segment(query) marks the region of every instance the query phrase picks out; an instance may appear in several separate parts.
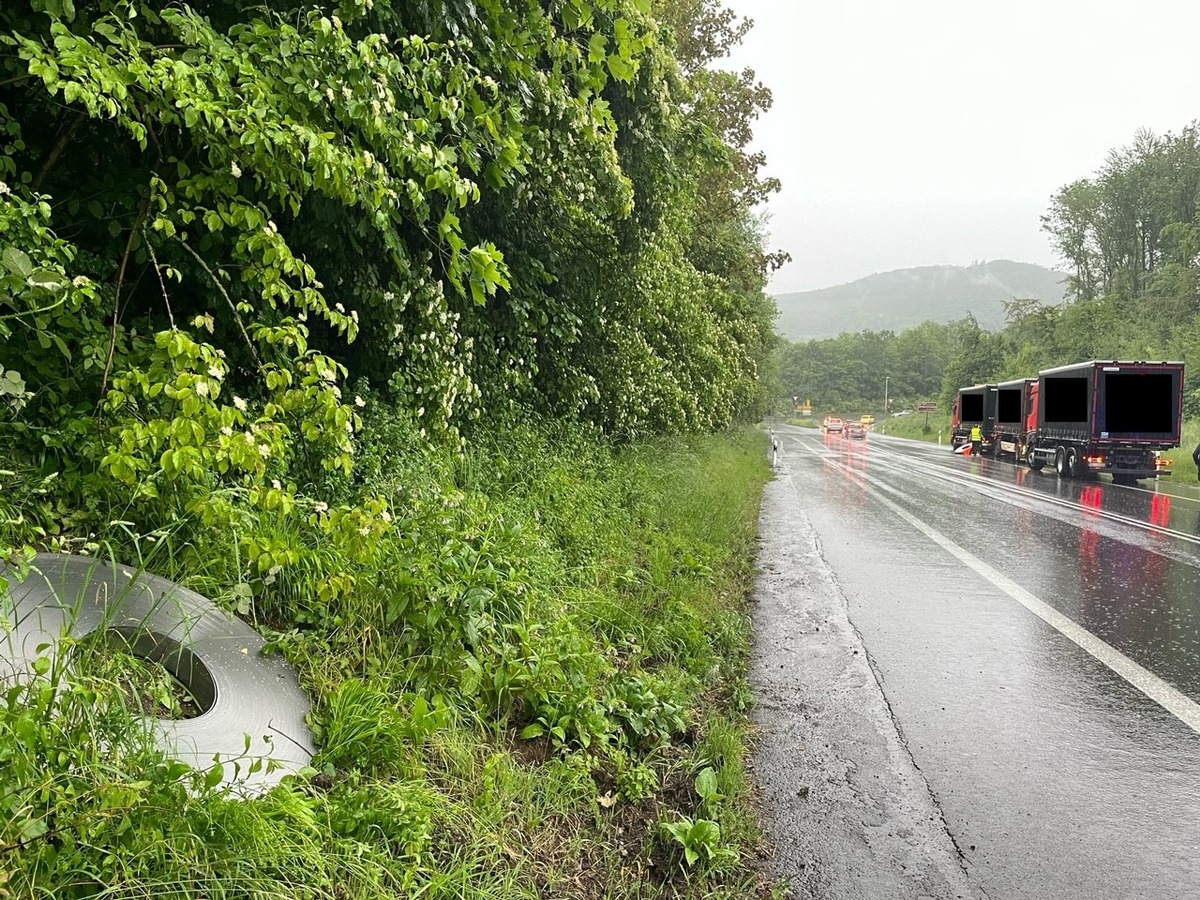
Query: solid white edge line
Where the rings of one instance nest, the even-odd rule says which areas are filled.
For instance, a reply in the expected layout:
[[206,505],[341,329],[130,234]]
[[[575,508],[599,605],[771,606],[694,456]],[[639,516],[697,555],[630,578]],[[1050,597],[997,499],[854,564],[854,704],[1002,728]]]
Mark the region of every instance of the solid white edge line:
[[[864,484],[868,492],[902,519],[927,536],[945,550],[1016,601],[1180,720],[1200,735],[1200,705],[1160,678],[1025,589],[1015,582],[901,507],[880,493],[875,486]],[[853,477],[858,474],[845,470]]]

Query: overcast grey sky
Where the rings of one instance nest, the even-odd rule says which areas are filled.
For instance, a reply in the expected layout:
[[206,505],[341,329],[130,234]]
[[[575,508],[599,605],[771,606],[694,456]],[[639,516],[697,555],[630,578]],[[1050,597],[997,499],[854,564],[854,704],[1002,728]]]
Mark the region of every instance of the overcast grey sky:
[[1138,128],[1176,132],[1200,115],[1200,0],[1099,0],[1007,0],[991,3],[954,0],[830,0],[818,3],[775,0],[723,0],[726,6],[757,23],[726,67],[750,66],[774,93],[774,108],[757,122],[755,146],[768,154],[767,174],[781,178],[784,188],[770,203],[772,247],[787,250],[795,260],[776,274],[769,289],[773,293],[831,286],[890,269],[1004,258],[1055,266],[1056,258],[1038,220],[1057,189],[1100,168],[1109,150],[1131,143]]

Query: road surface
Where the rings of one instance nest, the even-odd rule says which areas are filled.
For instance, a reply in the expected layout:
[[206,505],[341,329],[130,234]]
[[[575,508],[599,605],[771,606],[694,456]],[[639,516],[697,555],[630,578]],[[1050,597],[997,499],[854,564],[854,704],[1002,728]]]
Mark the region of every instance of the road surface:
[[774,850],[771,866],[801,898],[1085,898],[1200,897],[1200,501],[1097,481],[1064,480],[1009,463],[956,456],[946,448],[872,434],[863,442],[787,426],[774,428],[779,442],[777,473],[764,498],[759,580],[755,608],[758,749],[753,760]]

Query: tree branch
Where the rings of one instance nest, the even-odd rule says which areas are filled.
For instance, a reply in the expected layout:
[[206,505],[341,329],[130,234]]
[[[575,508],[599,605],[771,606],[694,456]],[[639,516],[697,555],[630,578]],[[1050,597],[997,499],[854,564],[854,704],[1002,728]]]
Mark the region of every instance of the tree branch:
[[103,374],[97,412],[100,413],[101,406],[107,391],[107,384],[115,354],[115,347],[120,316],[120,297],[125,278],[128,261],[132,251],[133,245],[149,207],[149,197],[143,200],[136,219],[131,228],[123,256],[120,264],[115,292],[113,311],[110,333],[110,345]]
[[265,370],[259,358],[254,344],[246,329],[236,306],[220,282],[207,264],[192,247],[180,239],[180,244],[192,255],[208,275],[231,309],[239,329],[250,351],[253,360],[260,373],[265,377]]
[[86,118],[83,113],[77,113],[73,121],[60,135],[31,183],[31,188],[34,192],[38,191],[42,183],[67,147]]

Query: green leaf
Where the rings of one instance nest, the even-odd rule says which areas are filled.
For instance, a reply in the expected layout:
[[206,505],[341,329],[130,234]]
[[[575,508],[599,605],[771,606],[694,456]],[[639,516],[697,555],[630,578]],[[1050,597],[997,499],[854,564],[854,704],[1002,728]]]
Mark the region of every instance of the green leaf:
[[520,737],[527,740],[536,738],[542,736],[545,732],[544,726],[540,723],[536,722],[525,727],[520,733]]
[[52,270],[45,268],[38,268],[26,277],[27,283],[32,287],[41,288],[55,292],[62,290],[65,286],[60,274]]
[[592,36],[589,42],[589,62],[594,63],[602,61],[605,57],[607,40],[606,36],[600,32],[596,32]]
[[14,370],[4,370],[0,366],[0,395],[22,396],[25,393],[26,385],[19,373]]
[[33,266],[31,261],[25,253],[16,247],[8,246],[0,254],[0,262],[12,272],[23,278],[27,278],[33,273]]
[[48,827],[44,818],[29,818],[20,824],[20,835],[22,842],[27,843],[31,842],[44,835],[47,831]]
[[703,846],[710,857],[719,844],[721,835],[719,826],[716,822],[705,819],[699,819],[693,825],[688,834],[688,842],[693,846]]
[[695,788],[697,793],[704,801],[709,802],[720,798],[716,774],[712,767],[707,767],[698,774],[695,783]]
[[610,54],[607,59],[607,67],[612,76],[618,80],[624,82],[630,82],[634,74],[634,69],[633,65],[621,57],[615,54]]

